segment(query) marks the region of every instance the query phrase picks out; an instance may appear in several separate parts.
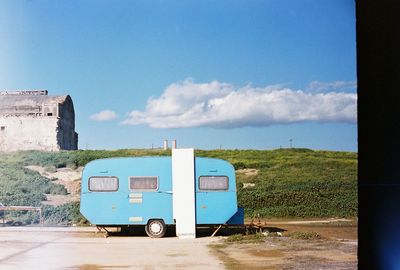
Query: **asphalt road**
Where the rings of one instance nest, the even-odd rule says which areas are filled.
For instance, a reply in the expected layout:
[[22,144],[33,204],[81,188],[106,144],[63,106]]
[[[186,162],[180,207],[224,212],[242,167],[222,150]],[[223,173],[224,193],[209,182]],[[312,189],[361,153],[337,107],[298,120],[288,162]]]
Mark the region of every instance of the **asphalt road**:
[[152,239],[145,236],[114,236],[106,238],[99,234],[92,228],[61,228],[5,227],[0,229],[0,269],[10,270],[17,269],[71,269],[88,270],[121,269],[224,269],[223,263],[214,255],[208,245],[217,240],[217,238],[204,237],[191,240],[181,240],[174,237],[168,237],[160,239]]

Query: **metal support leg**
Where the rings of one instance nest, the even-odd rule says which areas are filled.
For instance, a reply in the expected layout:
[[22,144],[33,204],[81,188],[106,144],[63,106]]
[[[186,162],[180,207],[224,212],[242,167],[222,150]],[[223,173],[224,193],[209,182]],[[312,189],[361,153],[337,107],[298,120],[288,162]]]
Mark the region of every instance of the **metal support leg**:
[[219,230],[221,229],[222,225],[219,225],[217,229],[215,230],[211,236],[212,237],[214,237]]

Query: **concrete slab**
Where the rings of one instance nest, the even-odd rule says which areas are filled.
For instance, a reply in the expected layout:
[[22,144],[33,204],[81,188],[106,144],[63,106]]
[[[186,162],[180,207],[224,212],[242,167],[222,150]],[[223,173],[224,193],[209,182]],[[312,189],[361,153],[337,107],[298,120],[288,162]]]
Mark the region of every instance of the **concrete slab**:
[[208,245],[217,240],[209,237],[204,238],[181,240],[175,237],[156,239],[145,237],[138,237],[118,236],[105,238],[95,233],[95,228],[51,228],[47,227],[37,228],[0,228],[0,269],[84,269],[88,270],[101,269],[224,269],[223,263],[214,256]]

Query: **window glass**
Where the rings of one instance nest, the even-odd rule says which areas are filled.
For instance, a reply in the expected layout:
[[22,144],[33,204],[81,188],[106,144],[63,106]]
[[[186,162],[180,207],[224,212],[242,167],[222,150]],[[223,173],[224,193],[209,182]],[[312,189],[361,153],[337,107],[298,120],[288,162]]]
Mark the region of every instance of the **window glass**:
[[130,189],[133,190],[157,190],[158,188],[158,177],[152,176],[150,177],[130,177]]
[[228,190],[228,177],[226,176],[200,176],[199,179],[199,189],[202,190]]
[[90,177],[89,180],[89,190],[92,191],[117,191],[118,189],[118,178],[116,177]]

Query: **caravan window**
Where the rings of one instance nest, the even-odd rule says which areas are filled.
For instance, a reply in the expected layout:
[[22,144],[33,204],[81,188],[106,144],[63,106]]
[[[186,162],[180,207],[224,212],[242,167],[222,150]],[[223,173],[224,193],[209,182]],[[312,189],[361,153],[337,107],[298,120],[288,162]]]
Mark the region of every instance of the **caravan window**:
[[129,178],[130,180],[130,189],[133,190],[144,190],[148,191],[157,190],[158,188],[158,177],[154,176],[137,177],[135,176]]
[[227,176],[200,176],[199,179],[199,189],[202,190],[218,191],[219,190],[228,190],[228,185],[229,181]]
[[117,177],[106,177],[96,176],[94,177],[90,177],[89,180],[89,190],[92,191],[105,192],[116,191],[118,190],[119,182]]

